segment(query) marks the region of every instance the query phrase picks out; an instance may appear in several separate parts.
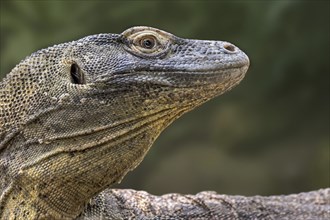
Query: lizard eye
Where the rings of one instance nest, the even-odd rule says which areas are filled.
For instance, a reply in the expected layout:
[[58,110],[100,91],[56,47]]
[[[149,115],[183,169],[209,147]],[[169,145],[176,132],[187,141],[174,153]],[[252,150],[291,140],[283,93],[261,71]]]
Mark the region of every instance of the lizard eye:
[[71,65],[70,71],[71,77],[71,82],[74,84],[84,84],[86,83],[85,80],[84,74],[82,72],[79,66],[75,63],[74,63],[72,64]]
[[139,37],[139,35],[134,38],[132,47],[138,51],[139,51],[145,54],[151,54],[159,51],[162,50],[162,46],[158,41],[156,37],[150,34],[141,34]]
[[170,44],[172,39],[170,34],[152,29],[144,28],[139,28],[135,28],[129,29],[122,33],[122,37],[125,49],[136,56],[154,58],[160,58],[165,56],[168,52],[170,48]]
[[146,49],[153,49],[151,48],[155,47],[156,43],[156,39],[154,37],[150,36],[147,36],[143,38],[140,41],[140,46]]

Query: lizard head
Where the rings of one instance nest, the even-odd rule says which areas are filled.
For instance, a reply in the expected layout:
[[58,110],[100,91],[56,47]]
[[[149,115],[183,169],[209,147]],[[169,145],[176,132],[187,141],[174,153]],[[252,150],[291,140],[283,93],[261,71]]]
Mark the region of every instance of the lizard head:
[[[183,108],[190,109],[230,89],[242,80],[249,66],[249,60],[245,53],[229,42],[184,39],[151,27],[133,27],[118,35],[95,35],[76,42],[77,46],[70,53],[74,55],[71,61],[71,69],[75,70],[71,76],[71,82],[78,84],[87,84],[94,89],[95,94],[107,94],[125,90],[121,95],[127,96],[128,102],[134,103],[138,100],[138,104],[142,107],[151,102],[157,102],[157,105],[149,105],[149,107],[161,108],[174,107],[178,109]],[[139,109],[135,107],[134,110],[146,112],[144,108]],[[103,101],[107,103],[110,96],[106,96]],[[131,95],[136,92],[136,96]],[[96,99],[101,98],[97,95]]]
[[120,34],[102,34],[89,36],[76,41],[57,45],[36,52],[17,65],[0,84],[0,123],[1,127],[0,156],[0,174],[5,177],[0,181],[1,205],[15,196],[16,200],[27,201],[41,209],[45,207],[58,217],[69,217],[76,216],[90,198],[112,184],[120,181],[127,172],[135,168],[142,160],[148,150],[161,131],[179,116],[208,100],[229,90],[243,79],[249,65],[249,58],[235,46],[227,42],[194,40],[180,38],[164,31],[148,27],[133,27]]

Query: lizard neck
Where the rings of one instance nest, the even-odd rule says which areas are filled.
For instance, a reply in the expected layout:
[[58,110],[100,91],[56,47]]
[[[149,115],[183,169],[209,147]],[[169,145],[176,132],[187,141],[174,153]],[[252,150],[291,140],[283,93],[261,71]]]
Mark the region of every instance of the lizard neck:
[[[52,139],[33,141],[24,141],[31,125],[16,135],[7,145],[1,154],[5,155],[18,146],[27,150],[24,155],[29,155],[29,149],[47,149],[55,149],[43,153],[29,162],[24,162],[29,158],[16,158],[20,161],[11,164],[25,164],[20,167],[7,167],[8,171],[5,175],[5,179],[11,180],[10,184],[2,183],[2,192],[0,203],[2,207],[0,211],[3,219],[17,217],[36,219],[41,216],[61,219],[74,218],[80,214],[89,199],[113,184],[120,182],[127,172],[135,168],[142,160],[152,144],[163,129],[184,112],[185,111],[162,111],[132,121],[128,120],[122,123],[114,123],[105,128],[94,129],[94,132],[87,135],[87,131],[80,137],[76,136],[73,140],[58,136]],[[34,132],[36,127],[32,125]],[[64,144],[62,148],[57,146]],[[38,121],[43,120],[40,116]],[[11,142],[16,144],[11,146]],[[4,163],[0,165],[5,167]]]

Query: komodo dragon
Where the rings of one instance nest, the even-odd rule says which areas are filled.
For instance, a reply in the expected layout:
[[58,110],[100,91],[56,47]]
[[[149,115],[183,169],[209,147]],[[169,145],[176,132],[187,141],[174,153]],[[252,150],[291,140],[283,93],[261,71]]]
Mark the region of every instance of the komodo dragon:
[[173,194],[156,197],[143,192],[138,192],[131,190],[112,190],[107,188],[116,183],[120,182],[127,172],[135,168],[142,160],[156,138],[169,124],[182,115],[214,97],[228,91],[242,80],[249,66],[249,58],[235,46],[227,42],[182,39],[164,31],[148,27],[133,27],[120,34],[102,34],[85,37],[79,40],[50,47],[34,53],[19,64],[3,79],[0,85],[0,212],[1,219],[147,219],[256,219],[274,219],[285,216],[325,218],[329,212],[329,189],[304,194],[282,197],[231,197],[221,196],[211,192],[204,192],[194,196]]

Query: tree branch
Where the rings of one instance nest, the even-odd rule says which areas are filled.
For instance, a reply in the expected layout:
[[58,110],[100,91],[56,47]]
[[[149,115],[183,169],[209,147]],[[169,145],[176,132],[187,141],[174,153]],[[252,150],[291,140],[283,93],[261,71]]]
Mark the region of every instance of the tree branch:
[[271,220],[277,219],[314,220],[330,220],[330,188],[299,194],[274,196],[254,196],[250,197],[238,196],[220,195],[213,192],[201,192],[195,195],[168,194],[161,196],[155,196],[143,191],[138,191],[126,189],[110,189],[103,192],[92,200],[86,207],[84,212],[78,219],[90,218],[95,219],[215,219],[238,220],[250,220],[254,219]]

